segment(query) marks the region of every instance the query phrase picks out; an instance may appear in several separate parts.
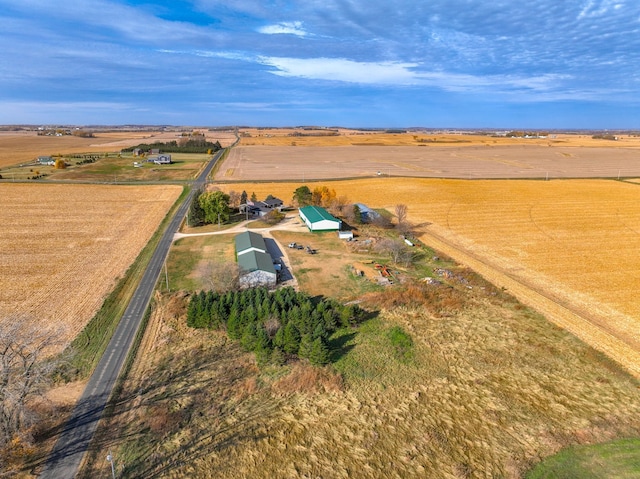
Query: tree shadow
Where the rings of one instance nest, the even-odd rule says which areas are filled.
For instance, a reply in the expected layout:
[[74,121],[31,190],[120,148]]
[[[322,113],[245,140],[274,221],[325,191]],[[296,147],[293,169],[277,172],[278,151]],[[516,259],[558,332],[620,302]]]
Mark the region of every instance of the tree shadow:
[[355,346],[352,342],[355,338],[357,333],[354,330],[354,332],[342,335],[338,337],[334,338],[330,340],[328,345],[330,349],[330,363],[335,363],[336,362],[348,354]]

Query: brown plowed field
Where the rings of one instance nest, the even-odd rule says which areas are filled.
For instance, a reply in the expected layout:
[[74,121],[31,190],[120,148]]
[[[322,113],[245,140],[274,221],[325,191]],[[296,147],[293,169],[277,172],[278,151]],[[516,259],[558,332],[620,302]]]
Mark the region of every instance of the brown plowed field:
[[[424,241],[472,267],[499,286],[504,286],[522,301],[540,310],[553,322],[569,330],[589,344],[613,357],[636,375],[640,377],[640,304],[637,300],[640,273],[640,185],[610,180],[511,181],[375,178],[320,183],[335,189],[338,196],[345,195],[352,201],[393,210],[395,204],[402,203],[409,205],[409,220],[419,225]],[[289,201],[298,183],[227,184],[225,188],[256,193],[260,199],[270,193]]]
[[63,326],[67,340],[73,339],[92,317],[117,281],[125,272],[151,237],[183,189],[178,186],[54,185],[50,184],[27,185],[7,183],[0,185],[0,278],[0,317],[2,321],[21,320]]
[[479,179],[488,178],[610,178],[640,176],[640,150],[634,142],[629,142],[627,147],[597,146],[582,147],[568,146],[549,146],[537,144],[523,144],[507,145],[502,142],[496,145],[471,143],[467,146],[410,146],[384,146],[374,145],[292,147],[288,146],[240,146],[232,149],[226,161],[217,171],[215,179],[220,181],[235,180],[264,180],[277,181],[286,180],[307,181],[315,179],[351,178],[381,176],[389,176]]

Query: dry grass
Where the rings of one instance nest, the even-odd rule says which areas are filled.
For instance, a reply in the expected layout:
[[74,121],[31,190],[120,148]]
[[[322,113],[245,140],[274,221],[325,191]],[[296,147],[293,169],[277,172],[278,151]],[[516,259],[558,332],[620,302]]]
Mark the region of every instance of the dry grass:
[[[640,305],[636,299],[637,286],[640,282],[640,259],[636,253],[640,247],[640,188],[635,184],[602,180],[526,181],[481,181],[377,178],[323,183],[354,201],[362,202],[372,207],[384,207],[392,211],[396,203],[409,204],[409,221],[423,225],[423,240],[477,270],[500,286],[507,287],[522,300],[544,312],[550,320],[566,327],[593,346],[614,356],[636,374],[640,374],[640,341],[637,334]],[[255,191],[258,197],[272,193],[288,201],[299,184],[256,183],[232,186],[237,190]]]
[[[355,330],[341,332],[341,356],[335,366],[344,378],[342,382],[329,370],[313,370],[303,365],[258,371],[251,356],[241,352],[219,333],[185,328],[183,308],[165,306],[153,315],[150,328],[153,340],[146,343],[139,367],[125,388],[123,400],[96,449],[100,451],[82,477],[93,477],[109,470],[100,453],[111,448],[126,477],[278,478],[339,477],[349,478],[410,477],[478,478],[496,477],[517,478],[535,462],[569,444],[591,443],[640,433],[640,394],[637,384],[601,358],[589,348],[535,314],[507,300],[503,304],[490,294],[473,293],[463,300],[463,305],[445,317],[433,317],[420,307],[395,306]],[[399,361],[385,333],[396,324],[413,336],[415,352],[411,361]]]
[[19,317],[27,321],[64,326],[69,341],[73,339],[95,313],[115,284],[116,280],[123,275],[150,238],[183,189],[177,186],[139,186],[131,187],[96,185],[38,185],[0,184],[0,242],[3,246],[0,250],[0,317],[4,320]]

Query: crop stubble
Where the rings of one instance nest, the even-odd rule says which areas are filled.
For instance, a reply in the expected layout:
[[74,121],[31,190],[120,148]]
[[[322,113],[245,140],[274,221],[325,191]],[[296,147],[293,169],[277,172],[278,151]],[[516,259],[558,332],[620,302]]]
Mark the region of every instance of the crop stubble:
[[32,321],[42,324],[63,326],[66,339],[72,340],[95,313],[119,277],[123,275],[152,235],[183,189],[178,186],[50,185],[0,184],[0,222],[3,226],[0,232],[0,298],[0,320],[6,321],[16,317],[24,321]]
[[[637,290],[640,283],[640,208],[640,187],[635,184],[606,180],[511,181],[377,178],[322,183],[336,190],[338,196],[345,195],[352,201],[362,202],[373,208],[383,207],[393,211],[395,204],[402,203],[409,205],[409,220],[419,225],[425,242],[471,266],[498,285],[506,287],[522,301],[543,311],[548,319],[567,329],[595,348],[604,352],[622,364],[636,376],[640,376],[640,339],[637,333],[640,322],[640,304],[637,300]],[[253,192],[260,198],[271,193],[289,201],[297,184],[260,183],[225,185],[225,189]]]

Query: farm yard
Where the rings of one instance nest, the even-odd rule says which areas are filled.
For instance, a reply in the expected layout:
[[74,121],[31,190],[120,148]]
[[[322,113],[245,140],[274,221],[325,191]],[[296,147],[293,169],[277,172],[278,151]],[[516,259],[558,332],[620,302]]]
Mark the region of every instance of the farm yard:
[[[321,183],[354,201],[364,202],[372,207],[383,207],[392,211],[396,204],[403,203],[409,205],[409,220],[418,226],[417,231],[427,245],[437,242],[437,247],[455,246],[445,253],[464,262],[470,255],[487,269],[481,273],[495,280],[497,285],[509,288],[516,283],[526,285],[525,291],[539,291],[564,308],[545,310],[548,319],[568,328],[584,341],[614,357],[636,375],[640,375],[638,358],[640,347],[637,331],[639,326],[640,306],[636,299],[636,285],[640,284],[640,259],[636,253],[640,247],[640,188],[637,184],[608,180],[510,181],[376,178],[363,180],[329,181]],[[226,190],[254,192],[259,196],[271,193],[286,200],[291,198],[298,183],[222,184]],[[537,308],[543,298],[522,293],[520,300]],[[563,318],[567,308],[578,313],[583,320]]]
[[0,316],[3,321],[22,320],[63,327],[66,339],[70,342],[88,322],[101,305],[103,300],[149,240],[182,191],[181,186],[143,186],[16,184],[0,184],[0,241],[3,246],[0,250]]

